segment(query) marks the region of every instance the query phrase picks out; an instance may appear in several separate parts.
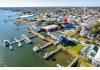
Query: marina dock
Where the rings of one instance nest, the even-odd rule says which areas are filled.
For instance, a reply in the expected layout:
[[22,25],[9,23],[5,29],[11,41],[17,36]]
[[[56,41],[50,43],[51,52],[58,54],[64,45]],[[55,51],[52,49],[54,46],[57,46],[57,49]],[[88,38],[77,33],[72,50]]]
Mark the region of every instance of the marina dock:
[[44,45],[45,46],[40,47],[41,49],[42,50],[47,47],[53,44],[54,43],[50,42]]
[[20,41],[18,39],[14,38],[17,43],[18,43],[18,47],[20,47],[22,45]]
[[37,46],[33,47],[33,51],[38,52],[36,51],[41,51],[45,48],[53,44],[54,43],[50,42],[48,43],[43,46],[39,47]]
[[37,37],[37,35],[27,38],[29,37],[24,34],[22,36],[21,34],[21,39],[18,39],[15,37],[13,42],[11,42],[8,40],[4,40],[4,44],[5,48],[7,45],[9,48],[9,49],[13,50],[13,49],[12,45],[17,43],[19,48],[20,47],[22,46],[21,41],[24,41],[28,44],[32,43],[31,39]]
[[67,67],[72,67],[76,64],[77,64],[78,61],[80,57],[76,57]]
[[42,57],[45,59],[47,59],[54,55],[56,53],[60,51],[61,47],[57,49],[53,51],[52,51],[49,53],[44,53],[46,54]]
[[24,33],[21,37],[21,39],[17,40],[19,39],[15,38],[13,39],[16,41],[10,42],[10,45],[17,43],[21,44],[20,43],[20,42],[25,40],[27,44],[28,43],[31,43],[31,40],[30,39],[37,37],[37,35],[29,37],[29,39]]
[[24,38],[24,40],[27,44],[31,43],[31,41],[27,36],[23,34],[21,37],[23,40]]

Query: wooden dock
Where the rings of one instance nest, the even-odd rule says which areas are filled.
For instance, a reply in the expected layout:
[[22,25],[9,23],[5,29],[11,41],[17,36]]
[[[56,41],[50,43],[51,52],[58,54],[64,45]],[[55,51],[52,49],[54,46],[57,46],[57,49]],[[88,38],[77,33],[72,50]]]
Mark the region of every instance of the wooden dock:
[[72,67],[76,64],[77,64],[78,61],[80,57],[76,57],[67,67]]
[[10,45],[20,42],[25,41],[23,40],[28,40],[30,42],[32,41],[30,39],[37,37],[37,35],[29,37],[29,39],[25,34],[24,36],[26,37],[20,37],[22,38],[18,40],[18,39],[12,42],[10,42]]
[[31,41],[24,33],[21,37],[23,40],[24,38],[24,40],[27,44],[31,43]]
[[40,47],[41,49],[42,50],[47,47],[53,44],[54,43],[50,42],[44,45],[45,46]]
[[47,59],[54,55],[56,53],[60,51],[61,49],[61,47],[59,47],[59,48],[55,50],[50,52],[51,53],[44,53],[46,54],[42,57],[45,59]]
[[46,44],[45,45],[40,47],[36,46],[33,47],[33,51],[34,51],[36,52],[41,51],[45,48],[53,44],[54,43],[50,42]]

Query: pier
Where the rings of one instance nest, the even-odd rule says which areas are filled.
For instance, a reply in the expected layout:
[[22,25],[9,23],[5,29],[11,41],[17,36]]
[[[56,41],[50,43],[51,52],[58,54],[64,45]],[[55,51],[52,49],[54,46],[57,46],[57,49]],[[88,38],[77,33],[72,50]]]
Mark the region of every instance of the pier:
[[24,40],[27,44],[31,43],[31,41],[24,33],[21,37],[23,40],[24,38]]
[[75,64],[77,64],[80,57],[76,57],[67,67],[74,67]]
[[22,46],[21,45],[21,43],[18,39],[14,38],[17,43],[18,43],[18,47]]
[[33,36],[28,38],[24,33],[22,36],[21,34],[21,39],[17,40],[19,39],[15,38],[13,39],[16,41],[10,42],[10,45],[17,43],[19,44],[17,45],[21,45],[21,43],[19,42],[26,40],[24,41],[28,44],[32,42],[31,39],[37,37],[37,35]]
[[43,46],[39,47],[37,46],[33,47],[33,51],[38,52],[36,51],[41,51],[45,48],[53,44],[54,43],[50,42],[48,43]]
[[[22,46],[21,41],[25,41],[28,45],[29,44],[32,42],[31,39],[37,37],[37,35],[33,36],[28,38],[24,33],[22,36],[21,34],[21,39],[18,40],[15,36],[14,40],[16,41],[11,42],[8,40],[4,40],[4,46],[8,46],[9,48],[9,49],[13,50],[13,49],[12,45],[17,43],[19,48],[20,47]],[[9,43],[6,45],[5,42]]]
[[44,59],[48,59],[49,58],[55,54],[60,51],[61,47],[57,49],[53,51],[52,51],[49,53],[45,53],[45,55],[43,57]]
[[40,47],[41,49],[42,50],[47,47],[53,44],[54,43],[50,42],[44,45],[45,46]]

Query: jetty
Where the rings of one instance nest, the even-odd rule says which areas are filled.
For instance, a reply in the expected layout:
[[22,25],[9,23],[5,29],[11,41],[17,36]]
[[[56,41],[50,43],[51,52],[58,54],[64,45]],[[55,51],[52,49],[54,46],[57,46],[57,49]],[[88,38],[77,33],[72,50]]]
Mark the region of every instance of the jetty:
[[44,53],[46,54],[42,57],[45,59],[48,59],[55,54],[60,51],[62,47],[59,47],[59,48],[55,50],[48,53]]

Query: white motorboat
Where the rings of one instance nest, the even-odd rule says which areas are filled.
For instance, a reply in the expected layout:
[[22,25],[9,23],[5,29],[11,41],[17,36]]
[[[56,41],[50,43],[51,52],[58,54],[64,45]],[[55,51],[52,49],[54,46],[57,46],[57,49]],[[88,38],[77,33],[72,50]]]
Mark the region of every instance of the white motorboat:
[[4,40],[4,45],[5,47],[9,47],[10,45],[10,41],[8,40]]
[[13,50],[13,48],[10,44],[9,49],[12,50]]

